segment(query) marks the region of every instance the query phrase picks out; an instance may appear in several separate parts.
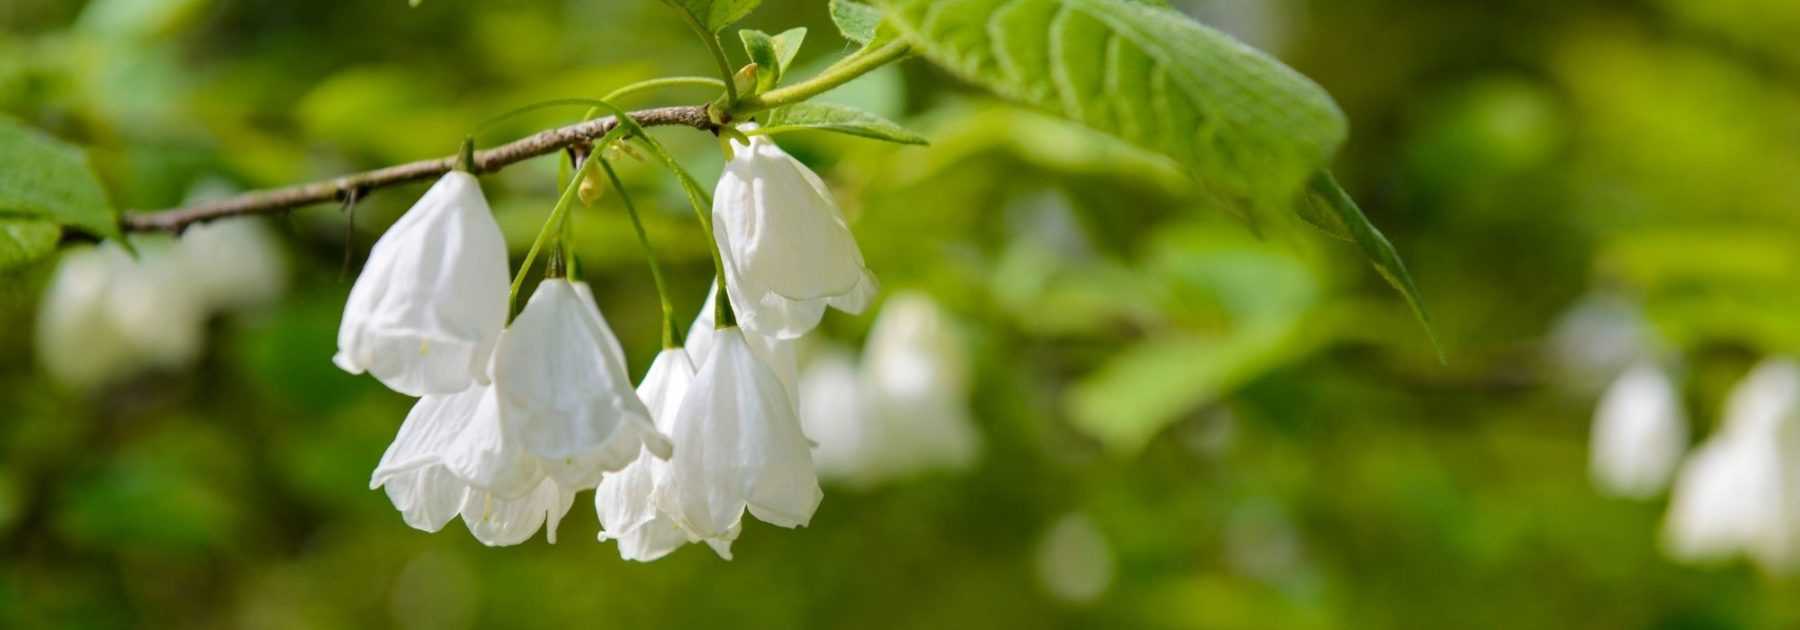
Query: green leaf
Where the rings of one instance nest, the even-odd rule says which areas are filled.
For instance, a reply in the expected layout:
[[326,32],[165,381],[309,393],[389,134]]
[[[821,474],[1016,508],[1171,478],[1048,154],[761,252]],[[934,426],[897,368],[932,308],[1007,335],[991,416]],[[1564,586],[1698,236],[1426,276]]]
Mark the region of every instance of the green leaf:
[[1423,327],[1430,342],[1442,362],[1443,353],[1431,325],[1431,319],[1420,294],[1404,263],[1388,239],[1370,222],[1347,192],[1343,190],[1330,173],[1322,171],[1311,180],[1301,216],[1331,233],[1354,242],[1383,278],[1402,295]]
[[1176,234],[1166,235],[1153,245],[1152,259],[1140,275],[1165,280],[1178,319],[1212,323],[1206,326],[1185,325],[1159,330],[1111,357],[1068,389],[1064,400],[1074,427],[1094,437],[1116,454],[1134,454],[1167,427],[1315,348],[1319,339],[1307,329],[1307,316],[1319,302],[1320,286],[1315,273],[1295,259],[1261,243],[1225,234]]
[[9,271],[32,263],[54,252],[60,237],[60,228],[50,221],[37,219],[0,219],[0,272]]
[[663,0],[667,4],[685,12],[709,31],[716,33],[747,15],[759,5],[762,0]]
[[814,102],[803,102],[780,108],[770,113],[764,125],[756,133],[765,135],[805,129],[827,131],[904,144],[927,145],[928,141],[923,137],[891,121],[871,113],[843,105]]
[[830,0],[829,9],[832,19],[845,39],[864,45],[871,43],[875,38],[882,19],[881,11],[873,6],[852,0]]
[[1311,176],[1325,168],[1345,139],[1348,124],[1334,101],[1316,84],[1273,58],[1170,9],[1128,0],[881,0],[885,17],[920,54],[961,77],[1005,96],[1070,118],[1176,160],[1210,193],[1253,218],[1290,210]]
[[785,72],[798,52],[807,32],[804,27],[798,27],[772,37],[762,31],[746,29],[739,32],[748,57],[756,66],[755,92],[760,93],[771,89],[778,85]]
[[116,238],[120,235],[117,212],[108,201],[105,192],[81,150],[10,119],[0,116],[0,214],[42,219],[79,228],[96,236]]

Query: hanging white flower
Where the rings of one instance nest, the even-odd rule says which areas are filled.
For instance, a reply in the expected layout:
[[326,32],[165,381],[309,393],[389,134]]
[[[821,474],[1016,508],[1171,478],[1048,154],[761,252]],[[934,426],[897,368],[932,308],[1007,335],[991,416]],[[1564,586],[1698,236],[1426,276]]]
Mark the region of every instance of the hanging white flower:
[[821,476],[858,485],[871,485],[933,469],[960,470],[974,464],[981,441],[970,420],[967,400],[968,360],[941,308],[929,297],[915,292],[902,292],[888,299],[871,332],[860,367],[843,352],[824,351],[810,362],[801,379],[800,411],[806,433],[820,443],[815,452]]
[[502,406],[492,386],[477,386],[458,394],[423,397],[413,408],[372,476],[370,489],[383,488],[409,525],[425,531],[438,531],[451,519],[461,515],[470,532],[483,543],[492,546],[519,544],[546,525],[549,542],[555,542],[557,524],[572,504],[576,487],[561,485],[545,473],[544,467],[507,433],[502,416]]
[[189,280],[189,271],[171,251],[171,243],[157,238],[134,242],[139,254],[134,257],[114,242],[90,248],[72,250],[62,257],[38,312],[37,353],[51,376],[69,387],[87,389],[105,385],[150,368],[178,369],[193,365],[204,346],[205,323],[212,312]]
[[1771,572],[1785,572],[1800,562],[1800,420],[1800,367],[1787,360],[1770,360],[1756,367],[1730,395],[1722,428],[1683,465],[1674,488],[1665,526],[1666,549],[1679,560],[1709,563],[1743,553]]
[[181,258],[187,281],[210,308],[242,308],[258,306],[276,298],[286,286],[287,268],[279,243],[262,218],[240,217],[203,223],[186,228],[177,240],[174,253]]
[[486,382],[484,371],[506,318],[506,298],[509,286],[507,252],[504,239],[474,176],[461,171],[445,175],[375,243],[365,267],[349,294],[338,338],[337,365],[354,374],[367,371],[393,390],[409,395],[452,394]]
[[1659,493],[1666,487],[1687,445],[1687,423],[1677,391],[1668,374],[1653,362],[1641,362],[1631,367],[1608,388],[1596,410],[1591,438],[1590,472],[1596,485],[1605,492],[1620,497],[1647,499]]
[[875,279],[865,267],[862,254],[840,211],[820,177],[764,136],[756,136],[746,145],[734,143],[735,154],[725,167],[715,190],[712,216],[714,236],[723,259],[729,293],[740,325],[747,331],[780,339],[797,338],[816,326],[828,305],[852,313],[861,313],[877,290]]
[[669,441],[652,424],[650,413],[631,386],[623,352],[585,285],[554,277],[542,281],[519,316],[502,335],[495,351],[493,385],[499,396],[508,431],[517,436],[520,446],[543,461],[548,474],[565,487],[594,487],[603,473],[622,469],[644,449],[666,459],[670,453]]
[[[758,334],[739,328],[757,358],[773,370],[788,392],[790,400],[798,400],[798,355],[795,342]],[[697,363],[703,361],[710,353],[717,333],[714,312],[716,303],[712,296],[717,294],[716,280],[709,289],[701,310],[687,333],[685,347],[690,357]]]
[[[617,540],[622,559],[644,562],[655,561],[691,541],[669,513],[657,505],[654,496],[656,488],[667,484],[671,464],[645,448],[634,462],[618,473],[606,476],[596,491],[595,503],[602,529],[599,541]],[[638,393],[648,408],[659,431],[672,432],[675,415],[695,376],[695,369],[687,352],[680,348],[664,349],[654,360],[638,389]],[[738,533],[735,529],[723,536],[705,541],[724,559],[731,559],[730,548]]]
[[759,360],[739,328],[718,329],[689,389],[673,419],[670,432],[675,452],[666,484],[655,489],[655,500],[693,540],[728,540],[737,534],[745,510],[764,522],[788,528],[807,525],[822,498],[807,441],[784,386],[769,367]]

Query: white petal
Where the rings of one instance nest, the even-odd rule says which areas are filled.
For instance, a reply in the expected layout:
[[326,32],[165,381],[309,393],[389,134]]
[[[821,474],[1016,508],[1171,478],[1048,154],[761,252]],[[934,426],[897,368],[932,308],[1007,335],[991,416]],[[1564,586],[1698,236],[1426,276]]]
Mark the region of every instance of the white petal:
[[[741,327],[739,329],[758,358],[775,371],[777,377],[785,385],[791,400],[798,400],[798,361],[796,343],[790,339],[777,338],[755,333]],[[707,299],[688,333],[685,346],[689,356],[696,365],[703,362],[710,353],[716,333],[714,314],[715,304],[712,299]],[[708,291],[709,296],[717,292],[716,282]]]
[[745,508],[758,518],[787,528],[807,524],[821,497],[807,444],[784,387],[771,370],[755,357],[740,331],[730,328],[718,331],[712,352],[701,366],[688,395],[678,411],[672,436],[677,454],[671,461],[669,484],[658,491],[668,499],[661,502],[682,527],[698,538],[722,538],[738,524]]
[[287,266],[278,241],[261,218],[240,217],[192,225],[181,233],[176,248],[188,277],[210,308],[239,308],[263,304],[275,298],[285,287]]
[[429,532],[439,531],[449,520],[456,517],[468,491],[467,485],[440,467],[428,466],[407,471],[384,481],[385,490],[394,506],[402,512],[405,522],[414,528]]
[[572,504],[575,491],[560,488],[555,481],[546,478],[531,494],[515,499],[505,499],[486,493],[470,492],[461,506],[461,515],[470,532],[482,543],[489,546],[505,546],[518,544],[528,539],[541,527],[547,527],[547,537],[550,543],[555,542],[557,524]]
[[765,137],[758,137],[744,150],[737,151],[722,173],[715,193],[713,213],[716,230],[730,242],[729,253],[745,277],[783,297],[795,300],[826,298],[850,292],[860,280],[863,264],[861,253],[838,208],[816,175]]
[[1597,485],[1603,490],[1617,496],[1644,499],[1655,495],[1666,486],[1687,444],[1687,426],[1678,395],[1668,376],[1653,363],[1644,363],[1632,367],[1610,387],[1597,408],[1592,436],[1590,469]]
[[567,280],[555,279],[543,281],[524,310],[502,337],[496,352],[494,382],[503,402],[508,430],[516,433],[526,449],[544,459],[549,473],[568,486],[590,486],[598,482],[601,472],[618,470],[628,464],[647,440],[652,448],[666,452],[666,442],[656,434],[645,407],[631,387],[616,339],[597,310]]
[[858,478],[880,454],[882,448],[867,408],[868,396],[863,387],[863,380],[850,356],[842,350],[825,350],[811,360],[800,378],[799,412],[805,435],[816,441],[817,446],[813,451],[817,471],[821,477],[844,480]]
[[506,243],[473,176],[460,172],[445,176],[377,241],[348,299],[338,337],[339,351],[333,361],[351,373],[369,372],[393,390],[413,396],[456,393],[486,380],[484,371],[496,339],[506,320],[505,301],[509,286]]
[[134,369],[136,362],[126,343],[112,323],[108,309],[110,288],[119,278],[121,269],[130,262],[129,256],[115,244],[109,242],[100,246],[72,249],[62,256],[46,290],[37,315],[35,333],[36,356],[55,380],[63,385],[80,389],[89,389],[117,380]]

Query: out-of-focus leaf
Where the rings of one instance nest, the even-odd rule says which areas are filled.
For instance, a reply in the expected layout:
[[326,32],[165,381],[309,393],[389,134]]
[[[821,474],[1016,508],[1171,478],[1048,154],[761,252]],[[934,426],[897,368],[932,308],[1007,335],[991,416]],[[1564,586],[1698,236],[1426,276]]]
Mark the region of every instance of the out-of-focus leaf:
[[663,0],[666,4],[685,12],[699,23],[710,31],[717,32],[746,16],[760,4],[761,0]]
[[[1140,449],[1161,430],[1308,349],[1304,315],[1318,302],[1319,290],[1313,272],[1295,260],[1247,240],[1211,238],[1203,233],[1196,239],[1177,234],[1160,242],[1150,268],[1170,283],[1174,297],[1173,314],[1191,310],[1200,321],[1215,322],[1214,327],[1194,324],[1157,332],[1116,355],[1068,391],[1064,400],[1074,426],[1099,440],[1115,453],[1128,454]],[[1217,316],[1215,310],[1224,314],[1223,328],[1215,330]],[[1204,303],[1214,307],[1195,310]]]
[[885,0],[886,17],[921,54],[963,78],[1016,100],[1060,114],[1177,160],[1210,193],[1242,211],[1257,224],[1263,214],[1288,212],[1312,175],[1326,167],[1347,135],[1347,123],[1334,101],[1316,84],[1278,61],[1171,9],[1120,0]]
[[1400,292],[1423,327],[1428,338],[1441,360],[1443,353],[1432,327],[1430,316],[1418,289],[1400,256],[1385,236],[1370,222],[1350,196],[1337,183],[1329,173],[1322,172],[1311,181],[1301,216],[1329,232],[1354,242],[1384,280]]
[[0,219],[0,272],[11,270],[34,262],[54,252],[56,245],[60,238],[60,230],[57,225],[46,220],[36,219]]
[[807,102],[786,106],[771,112],[765,126],[757,131],[769,134],[805,129],[834,132],[904,144],[924,145],[929,143],[924,137],[880,116],[843,105]]
[[43,219],[79,228],[97,236],[115,238],[119,235],[118,215],[107,199],[105,192],[81,150],[8,118],[0,117],[0,214]]

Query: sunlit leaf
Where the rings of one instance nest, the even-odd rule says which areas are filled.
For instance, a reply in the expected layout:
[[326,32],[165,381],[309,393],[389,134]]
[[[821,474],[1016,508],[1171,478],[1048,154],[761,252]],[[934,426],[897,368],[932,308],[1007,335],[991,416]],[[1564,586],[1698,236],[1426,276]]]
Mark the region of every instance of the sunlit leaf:
[[921,54],[963,78],[1011,98],[1060,114],[1177,160],[1209,192],[1256,219],[1266,213],[1287,212],[1312,175],[1326,167],[1347,135],[1347,122],[1333,100],[1316,84],[1273,58],[1170,9],[1124,0],[885,0],[886,17]]
[[845,39],[861,44],[868,44],[875,39],[882,17],[880,10],[870,5],[852,0],[830,0],[829,7],[831,17]]

